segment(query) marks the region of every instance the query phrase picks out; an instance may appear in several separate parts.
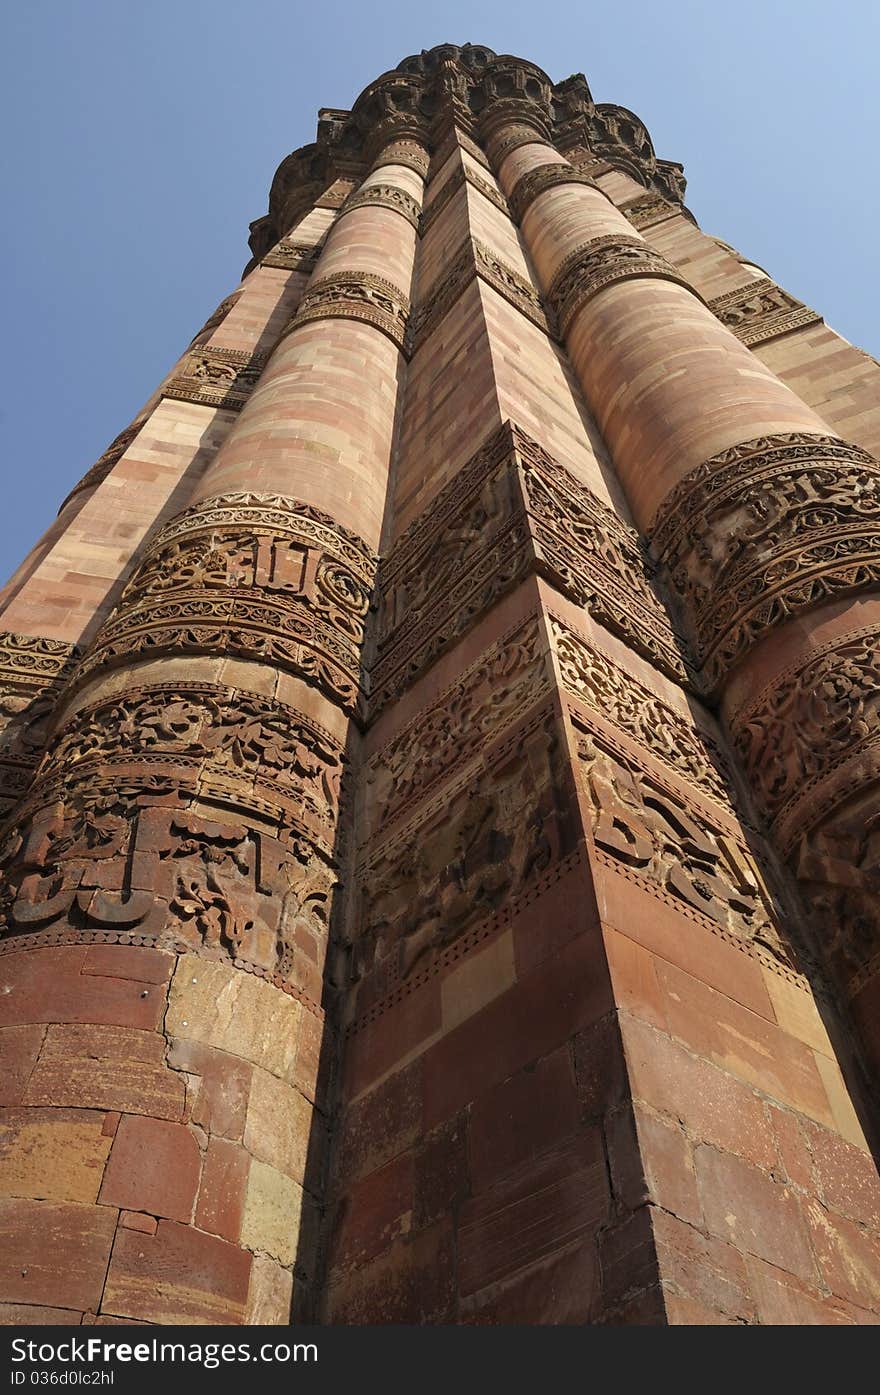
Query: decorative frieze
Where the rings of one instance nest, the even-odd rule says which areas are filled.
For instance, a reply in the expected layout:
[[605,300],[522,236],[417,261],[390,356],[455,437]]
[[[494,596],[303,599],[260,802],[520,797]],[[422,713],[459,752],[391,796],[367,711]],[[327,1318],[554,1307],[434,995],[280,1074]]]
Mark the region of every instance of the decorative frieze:
[[735,289],[708,302],[708,308],[745,344],[752,347],[807,325],[821,321],[821,316],[789,294],[769,279],[763,279]]
[[339,213],[339,218],[358,208],[367,207],[386,207],[399,214],[418,232],[420,224],[421,207],[418,201],[407,192],[395,185],[383,184],[363,187],[349,196]]
[[35,768],[41,757],[59,695],[74,666],[77,653],[76,646],[56,640],[0,631],[0,817],[5,816],[24,795],[31,782]]
[[371,758],[366,770],[366,813],[369,831],[383,831],[394,821],[409,816],[417,800],[430,797],[436,786],[446,778],[458,778],[467,762],[479,754],[490,735],[494,740],[537,701],[551,692],[552,676],[536,618],[531,618],[516,628],[488,650],[427,709],[422,711]]
[[262,259],[260,265],[264,267],[302,273],[308,275],[313,271],[323,247],[323,242],[316,244],[298,243],[291,239],[284,238]]
[[266,364],[269,355],[223,348],[203,347],[189,353],[179,373],[165,384],[162,390],[165,397],[238,411],[246,403]]
[[297,311],[284,332],[288,333],[305,323],[330,318],[345,318],[368,323],[389,337],[399,349],[404,350],[410,306],[407,296],[389,280],[366,272],[353,271],[336,273],[309,284]]
[[708,734],[615,664],[595,647],[554,617],[551,627],[562,680],[568,692],[638,743],[676,774],[731,812],[731,778],[729,766],[717,742]]
[[157,534],[79,671],[80,677],[100,666],[146,654],[173,653],[231,654],[274,664],[318,686],[347,712],[361,713],[361,654],[364,620],[370,601],[376,564],[364,543],[314,507],[281,497],[243,493],[217,497],[191,507]]
[[717,687],[731,667],[767,632],[796,614],[829,598],[880,582],[880,465],[866,452],[839,439],[804,433],[786,433],[745,442],[720,453],[683,478],[662,503],[651,536],[651,548],[681,603],[707,687]]
[[390,164],[398,165],[413,169],[423,180],[427,177],[429,166],[429,155],[423,144],[415,140],[400,139],[386,144],[372,168],[377,169]]
[[526,211],[537,198],[547,190],[566,185],[580,184],[603,192],[590,174],[569,164],[549,163],[531,169],[521,176],[510,194],[509,203],[511,216],[517,223],[521,223]]
[[619,211],[624,214],[633,227],[640,230],[655,225],[681,213],[681,207],[657,195],[647,194],[627,201],[619,206]]
[[564,335],[575,315],[587,302],[606,287],[633,278],[648,277],[664,279],[680,285],[697,295],[693,287],[670,262],[641,238],[615,234],[594,238],[574,249],[564,260],[554,276],[548,291],[548,299],[557,315],[560,333]]
[[782,915],[747,845],[675,789],[590,731],[578,741],[579,775],[590,801],[592,834],[600,860],[668,902],[685,915],[695,917],[727,939],[788,967],[793,967],[792,954],[782,930]]
[[782,671],[757,697],[738,710],[730,721],[734,744],[763,813],[772,824],[780,847],[788,853],[804,830],[826,819],[836,806],[869,781],[880,779],[880,643],[874,627],[840,634],[812,652],[806,661]]
[[372,712],[377,712],[471,626],[501,596],[529,573],[541,575],[681,683],[689,673],[676,635],[650,584],[651,564],[636,535],[521,430],[507,422],[483,447],[402,537],[380,566],[379,589],[381,609],[377,660],[372,675]]
[[555,328],[538,293],[532,285],[482,242],[468,237],[450,260],[445,272],[434,289],[420,305],[414,318],[412,332],[412,352],[417,351],[476,277],[481,279],[546,333],[553,335]]

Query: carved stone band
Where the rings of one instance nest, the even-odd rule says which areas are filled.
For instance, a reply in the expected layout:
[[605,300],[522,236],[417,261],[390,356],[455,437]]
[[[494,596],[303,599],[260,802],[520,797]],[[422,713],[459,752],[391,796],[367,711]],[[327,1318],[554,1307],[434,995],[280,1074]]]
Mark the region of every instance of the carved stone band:
[[385,278],[365,272],[353,271],[337,273],[310,284],[297,312],[284,332],[289,333],[304,323],[329,318],[347,318],[370,324],[391,339],[402,352],[405,348],[407,327],[410,310],[409,300],[399,288]]
[[754,346],[780,336],[800,327],[821,321],[821,316],[768,279],[762,279],[731,291],[708,302],[708,307],[745,345]]
[[713,690],[733,665],[774,626],[830,597],[880,583],[880,466],[868,453],[837,438],[800,433],[787,433],[746,442],[720,453],[681,480],[662,505],[650,537],[652,550],[681,602],[706,684]]
[[268,359],[268,355],[249,353],[237,350],[208,347],[190,351],[179,373],[163,387],[163,395],[170,398],[239,411],[247,401]]
[[429,156],[424,147],[415,141],[399,140],[386,145],[379,156],[373,164],[374,170],[390,164],[399,165],[412,169],[424,179],[428,175],[429,163]]
[[316,263],[322,249],[322,244],[300,244],[288,239],[283,239],[262,259],[260,266],[310,274]]
[[679,214],[682,209],[666,199],[656,195],[642,195],[619,206],[619,210],[636,229],[652,226]]
[[560,333],[565,334],[575,315],[587,302],[606,287],[629,279],[647,277],[665,279],[680,285],[699,297],[698,293],[674,266],[642,239],[625,235],[609,235],[592,239],[578,247],[566,257],[553,278],[548,293],[548,299],[558,317]]
[[526,172],[517,182],[509,198],[510,214],[516,222],[520,224],[527,210],[536,199],[547,190],[565,185],[579,184],[593,188],[607,197],[593,178],[588,174],[578,170],[569,164],[549,163]]
[[373,185],[361,189],[350,196],[340,210],[339,219],[357,208],[378,206],[387,208],[399,214],[418,232],[420,224],[421,209],[418,201],[405,191],[393,185]]
[[320,688],[345,711],[359,717],[362,703],[360,676],[364,618],[370,602],[376,562],[364,544],[316,508],[275,496],[240,494],[212,499],[192,507],[157,535],[78,672],[78,679],[100,666],[128,661],[137,656],[177,653],[230,654],[280,666]]
[[51,639],[23,635],[15,632],[0,632],[0,816],[7,814],[26,792],[42,752],[59,695],[73,668],[77,652],[76,646]]
[[880,637],[872,627],[839,635],[811,654],[808,660],[784,671],[750,703],[738,711],[731,721],[734,744],[763,813],[773,824],[777,840],[786,852],[802,832],[825,818],[838,802],[880,777]]

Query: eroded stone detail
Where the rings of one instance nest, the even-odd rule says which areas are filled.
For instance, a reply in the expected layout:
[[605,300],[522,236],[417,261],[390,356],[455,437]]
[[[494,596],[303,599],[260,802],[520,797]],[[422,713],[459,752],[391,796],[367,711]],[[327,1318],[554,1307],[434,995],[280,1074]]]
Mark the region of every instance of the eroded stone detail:
[[708,308],[746,345],[755,346],[806,325],[822,321],[822,317],[767,278],[733,290],[708,302]]
[[318,509],[283,497],[242,493],[217,497],[193,506],[162,529],[145,552],[140,565],[80,668],[81,677],[102,665],[140,656],[168,653],[230,654],[277,664],[321,688],[348,713],[361,713],[361,650],[364,622],[372,591],[376,562],[363,542]]
[[769,630],[821,601],[880,581],[880,466],[868,453],[837,438],[798,432],[751,440],[720,453],[681,480],[662,503],[651,534],[652,549],[681,603],[707,687],[717,687],[731,667]]
[[322,250],[323,243],[313,244],[298,243],[292,239],[284,238],[261,260],[261,266],[309,274],[313,271]]
[[243,407],[258,380],[267,360],[267,355],[222,348],[202,348],[190,352],[180,372],[162,387],[163,395],[174,399],[237,410]]
[[573,250],[564,260],[554,276],[548,291],[548,299],[558,317],[560,334],[565,334],[577,312],[598,293],[609,286],[632,278],[649,277],[669,280],[698,295],[697,291],[671,263],[641,238],[614,234],[591,239]]
[[634,228],[639,229],[652,226],[681,212],[680,207],[657,195],[643,195],[619,205],[619,211],[625,215]]

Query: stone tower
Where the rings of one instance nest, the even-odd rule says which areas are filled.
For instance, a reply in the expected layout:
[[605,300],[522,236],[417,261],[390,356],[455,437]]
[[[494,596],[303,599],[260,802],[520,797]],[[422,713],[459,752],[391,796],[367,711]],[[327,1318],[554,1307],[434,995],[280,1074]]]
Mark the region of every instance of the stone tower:
[[734,249],[703,232],[683,203],[682,167],[658,158],[637,116],[593,99],[581,74],[555,84],[531,62],[448,44],[401,62],[343,111],[322,110],[316,139],[280,165],[241,286],[225,298],[144,407],[70,493],[53,525],[2,592],[2,1128],[0,1258],[5,1321],[317,1323],[863,1323],[878,1306],[880,1204],[866,1087],[880,1054],[880,367]]

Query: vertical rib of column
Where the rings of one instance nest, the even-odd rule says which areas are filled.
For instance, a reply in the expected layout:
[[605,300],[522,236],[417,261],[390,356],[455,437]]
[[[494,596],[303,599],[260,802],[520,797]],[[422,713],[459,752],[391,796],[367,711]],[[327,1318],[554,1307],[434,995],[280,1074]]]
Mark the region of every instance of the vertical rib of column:
[[387,130],[380,157],[332,228],[296,314],[187,508],[156,533],[64,698],[52,741],[5,848],[6,985],[21,1049],[36,1060],[19,1100],[22,1128],[44,1129],[48,1148],[71,1110],[68,1171],[48,1184],[31,1179],[3,1221],[22,1253],[53,1236],[83,1252],[75,1282],[17,1279],[10,1301],[73,1308],[150,1322],[283,1322],[310,1311],[325,1133],[323,973],[330,919],[344,861],[343,770],[356,751],[361,698],[361,647],[387,488],[425,155],[416,141],[393,144]]

